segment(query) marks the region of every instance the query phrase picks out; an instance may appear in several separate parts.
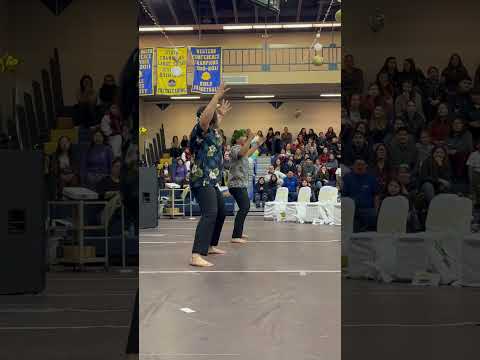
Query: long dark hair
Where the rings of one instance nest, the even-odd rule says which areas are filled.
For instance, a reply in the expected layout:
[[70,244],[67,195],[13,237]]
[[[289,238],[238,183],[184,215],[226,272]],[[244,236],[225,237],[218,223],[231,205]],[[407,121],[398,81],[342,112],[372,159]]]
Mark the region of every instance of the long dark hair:
[[86,74],[82,76],[80,80],[80,89],[82,93],[86,90],[85,89],[84,84],[83,85],[84,80],[89,79],[93,86],[93,79],[90,75]]
[[73,153],[72,148],[72,144],[70,138],[67,136],[62,136],[58,139],[57,143],[57,147],[55,153],[57,157],[62,153],[62,148],[61,150],[60,144],[62,140],[64,138],[68,140],[70,144],[69,148],[67,152],[68,157],[71,161]]
[[[463,69],[465,68],[463,64],[463,62],[461,57],[458,53],[454,53],[450,56],[449,61],[447,67],[449,70],[454,69]],[[452,64],[453,57],[457,56],[459,60],[459,63],[457,67],[454,67]]]
[[[384,72],[385,72],[388,74],[390,74],[388,70],[388,64],[391,60],[395,60],[396,62],[396,57],[392,56],[390,56],[386,58],[384,64],[381,69],[379,73]],[[394,74],[395,76],[398,72],[398,64],[397,64],[394,70]]]

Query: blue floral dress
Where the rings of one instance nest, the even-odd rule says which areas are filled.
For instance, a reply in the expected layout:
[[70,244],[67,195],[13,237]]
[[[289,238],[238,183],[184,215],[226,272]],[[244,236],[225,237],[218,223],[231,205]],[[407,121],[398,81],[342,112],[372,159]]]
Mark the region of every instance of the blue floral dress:
[[202,129],[198,121],[193,129],[190,136],[190,148],[192,155],[192,162],[190,178],[190,186],[194,188],[210,186],[215,186],[221,182],[223,173],[223,141],[221,135],[217,129],[209,128],[206,132]]

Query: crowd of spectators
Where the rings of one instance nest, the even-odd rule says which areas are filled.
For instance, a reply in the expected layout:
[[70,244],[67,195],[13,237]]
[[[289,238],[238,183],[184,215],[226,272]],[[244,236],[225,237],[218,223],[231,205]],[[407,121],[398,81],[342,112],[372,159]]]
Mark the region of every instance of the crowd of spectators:
[[480,135],[480,65],[472,79],[459,54],[452,54],[444,68],[429,66],[425,72],[410,58],[404,59],[400,66],[395,57],[388,57],[372,82],[365,84],[362,70],[355,66],[353,55],[345,55],[342,70],[342,100],[341,131],[338,141],[343,144],[342,170],[343,174],[342,195],[353,198],[356,204],[355,231],[374,230],[378,211],[383,199],[390,196],[402,195],[408,198],[410,205],[408,231],[418,231],[423,230],[430,200],[439,193],[455,193],[464,196],[471,196],[477,208],[480,204],[480,148],[478,143]]
[[[316,201],[321,187],[327,185],[336,187],[339,165],[341,158],[341,144],[332,126],[325,132],[315,132],[314,128],[307,131],[304,127],[297,135],[292,134],[286,126],[282,132],[269,128],[267,132],[258,131],[257,136],[266,139],[254,157],[267,158],[269,166],[262,172],[258,171],[252,181],[253,189],[253,200],[257,207],[263,207],[266,201],[274,201],[278,187],[286,187],[289,191],[289,201],[296,201],[301,187],[311,187],[311,201]],[[161,189],[168,183],[175,183],[183,187],[188,187],[191,156],[188,136],[184,135],[181,142],[177,136],[173,137],[169,151],[172,161],[171,165],[164,161],[157,164],[159,184]],[[229,173],[231,145],[221,129],[224,146],[224,174],[222,185],[227,186]]]
[[63,187],[85,187],[98,193],[101,199],[108,198],[120,191],[120,178],[122,173],[128,173],[128,169],[136,166],[138,161],[137,149],[132,140],[132,122],[123,118],[119,102],[119,88],[113,75],[109,74],[104,76],[104,81],[99,91],[95,91],[92,77],[88,75],[82,76],[77,93],[77,103],[74,107],[73,114],[74,123],[90,135],[90,144],[72,144],[72,140],[67,136],[59,137],[56,152],[46,158],[46,172],[50,190],[50,199],[63,199]]

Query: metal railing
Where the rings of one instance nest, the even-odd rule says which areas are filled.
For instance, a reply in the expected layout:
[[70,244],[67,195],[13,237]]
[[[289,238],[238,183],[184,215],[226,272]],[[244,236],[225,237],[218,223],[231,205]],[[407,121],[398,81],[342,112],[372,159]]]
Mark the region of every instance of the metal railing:
[[[316,51],[312,48],[304,47],[264,48],[224,48],[222,52],[223,73],[253,72],[281,72],[304,71],[330,71],[340,69],[341,57],[341,47],[334,44],[332,45],[323,47],[321,51]],[[319,55],[323,57],[323,65],[314,65],[312,61],[315,55]],[[193,72],[193,63],[190,57],[187,63],[187,70],[189,73]],[[156,72],[156,66],[154,62],[154,75]]]
[[[256,48],[234,49],[223,49],[223,72],[254,72],[303,71],[326,71],[339,69],[341,58],[341,47],[334,46],[332,47],[324,47],[321,51],[317,52],[313,49],[305,47],[275,48]],[[323,65],[313,65],[312,60],[315,55],[319,55],[323,57]]]

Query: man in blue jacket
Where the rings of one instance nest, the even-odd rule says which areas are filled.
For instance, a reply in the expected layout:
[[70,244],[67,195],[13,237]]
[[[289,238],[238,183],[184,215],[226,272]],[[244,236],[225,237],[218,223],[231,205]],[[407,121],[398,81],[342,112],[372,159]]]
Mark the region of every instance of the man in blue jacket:
[[297,178],[292,171],[288,171],[287,176],[284,180],[283,184],[283,188],[284,187],[288,188],[289,193],[288,196],[288,201],[291,202],[297,201],[298,195],[297,189],[298,187],[298,180]]
[[352,198],[356,204],[354,232],[368,231],[373,231],[376,227],[376,222],[377,212],[380,205],[379,190],[378,184],[375,177],[367,173],[367,164],[364,158],[357,158],[354,162],[351,172],[344,176],[343,181],[342,196]]

